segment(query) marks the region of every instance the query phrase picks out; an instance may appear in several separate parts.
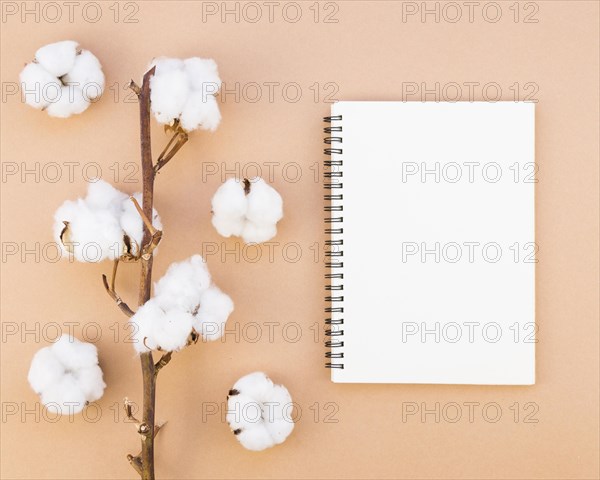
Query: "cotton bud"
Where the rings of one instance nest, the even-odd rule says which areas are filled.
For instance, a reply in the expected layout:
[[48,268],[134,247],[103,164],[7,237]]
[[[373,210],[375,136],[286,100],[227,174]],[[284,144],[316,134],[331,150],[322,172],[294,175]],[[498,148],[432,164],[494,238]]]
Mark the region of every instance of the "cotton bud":
[[73,414],[82,411],[87,403],[98,400],[102,397],[106,385],[103,380],[102,371],[98,365],[97,349],[93,344],[82,342],[68,335],[63,335],[52,345],[41,349],[33,357],[28,375],[28,380],[33,390],[40,395],[42,402],[50,412],[62,414]]
[[226,418],[229,425],[239,442],[248,450],[260,451],[284,442],[294,428],[292,416],[293,403],[288,390],[282,385],[276,385],[262,372],[256,372],[245,376],[237,381],[229,392],[228,399],[228,406]]
[[153,60],[150,66],[156,68],[150,84],[151,92],[151,109],[157,121],[162,124],[173,125],[178,122],[182,129],[189,132],[198,129],[214,131],[220,122],[221,116],[215,96],[218,92],[221,84],[216,63],[211,59],[203,59],[194,57],[183,60],[174,58],[160,57]]
[[[71,255],[77,260],[83,262],[97,262],[107,259],[136,258],[140,253],[143,236],[143,221],[129,196],[102,180],[97,180],[89,185],[87,196],[74,201],[68,200],[54,214],[54,234],[55,240],[65,255]],[[160,230],[162,226],[158,213],[153,210],[153,226]],[[142,201],[141,194],[134,194],[140,205]]]
[[234,307],[232,299],[213,284],[204,259],[199,255],[195,255],[186,260],[171,264],[162,278],[154,286],[154,296],[141,307],[130,320],[135,336],[134,348],[139,353],[155,350],[174,351],[180,350],[188,344],[190,335],[195,332],[199,334],[206,340],[216,340],[222,336],[225,324]]
[[105,78],[99,61],[90,51],[80,49],[76,41],[62,41],[41,47],[36,53],[34,61],[26,65],[22,71],[20,77],[25,103],[35,108],[46,110],[50,116],[64,118],[81,113],[87,109],[92,101],[101,96],[105,85]]
[[265,242],[273,238],[277,232],[276,224],[283,216],[283,202],[279,193],[261,178],[256,177],[250,180],[228,179],[217,191],[212,199],[212,209],[213,213],[212,224],[222,236],[241,236],[245,243],[260,243]]

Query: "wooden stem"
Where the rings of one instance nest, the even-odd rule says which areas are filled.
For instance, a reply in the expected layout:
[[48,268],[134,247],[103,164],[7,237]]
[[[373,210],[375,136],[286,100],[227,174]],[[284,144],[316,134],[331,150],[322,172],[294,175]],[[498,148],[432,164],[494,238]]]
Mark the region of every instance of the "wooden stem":
[[[162,231],[155,229],[152,224],[154,183],[156,172],[170,160],[187,140],[187,134],[182,131],[173,137],[154,166],[152,156],[151,139],[150,81],[155,71],[154,67],[144,75],[141,88],[132,81],[129,87],[137,94],[140,113],[140,130],[141,160],[143,184],[142,194],[143,198],[142,206],[132,197],[133,202],[144,221],[144,231],[140,255],[141,268],[138,301],[140,307],[151,298],[153,251],[161,240]],[[133,467],[143,480],[155,480],[154,463],[154,440],[162,425],[155,425],[156,381],[158,372],[171,361],[172,352],[166,352],[156,364],[150,351],[140,355],[143,385],[143,398],[141,422],[137,422],[137,430],[141,437],[141,453],[136,456],[130,455],[126,456]],[[115,295],[114,290],[109,288],[105,277],[106,290]],[[178,137],[173,147],[169,150],[176,136]],[[118,302],[122,309],[124,304]]]
[[[154,480],[155,476],[154,467],[154,437],[155,415],[156,382],[155,367],[151,351],[140,355],[143,380],[143,394],[142,423],[148,427],[141,436],[141,458],[140,473],[142,480]],[[138,94],[140,114],[140,132],[141,158],[143,182],[143,204],[142,209],[146,218],[152,218],[153,209],[154,171],[151,148],[150,111],[150,81],[155,71],[155,66],[144,75],[143,82]],[[141,258],[141,271],[138,304],[142,305],[150,299],[151,291],[153,257],[151,254]],[[152,234],[145,224],[142,245],[146,245],[151,242]]]

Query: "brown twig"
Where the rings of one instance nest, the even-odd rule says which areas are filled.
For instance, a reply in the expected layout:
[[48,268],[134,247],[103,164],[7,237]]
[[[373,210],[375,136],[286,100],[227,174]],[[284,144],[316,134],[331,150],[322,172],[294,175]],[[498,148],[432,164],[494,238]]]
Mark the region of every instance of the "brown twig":
[[119,259],[115,259],[113,263],[113,268],[111,282],[110,287],[111,291],[115,292],[115,286],[117,271],[119,263]]
[[139,97],[140,93],[141,93],[141,89],[133,79],[131,79],[129,84],[128,87],[129,88]]
[[105,289],[111,298],[115,301],[117,305],[124,314],[128,317],[132,317],[135,313],[125,302],[123,302],[119,295],[113,290],[114,286],[114,277],[111,282],[113,286],[112,289],[109,285],[107,277],[103,273],[102,278]]
[[[140,475],[143,480],[154,480],[154,436],[156,385],[155,367],[151,351],[140,354],[143,382],[143,396],[142,421],[149,426],[149,435],[143,435],[141,439],[141,470]],[[152,159],[150,127],[150,81],[155,71],[155,66],[144,75],[142,86],[139,91],[140,129],[141,160],[143,183],[143,212],[146,218],[152,218],[153,209],[154,168]],[[141,258],[141,268],[138,303],[141,306],[149,300],[151,295],[151,289],[153,257],[150,251],[150,255]],[[142,245],[150,244],[152,236],[149,226],[145,225]]]
[[168,422],[165,421],[164,423],[160,424],[155,426],[154,433],[154,434],[155,439],[161,429],[163,429]]
[[172,357],[172,352],[170,351],[162,355],[160,359],[155,365],[155,376],[159,374],[157,373],[165,366],[169,363]]
[[159,155],[157,161],[159,161],[164,158],[164,157],[174,141],[179,137],[180,132],[179,128],[176,128],[173,135],[163,150]]
[[133,411],[133,407],[134,403],[132,402],[126,397],[124,400],[123,404],[125,412],[127,419],[139,425],[140,421],[134,416]]
[[180,129],[176,133],[176,134],[173,138],[177,137],[177,141],[168,153],[160,156],[154,168],[154,172],[155,174],[167,164],[183,146],[188,140],[188,136],[186,132]]
[[158,246],[162,237],[162,231],[155,229],[148,217],[140,206],[136,199],[132,195],[130,198],[141,217],[147,230],[149,230],[151,237],[150,241],[142,247],[140,254],[141,257],[146,257],[146,261],[151,254],[153,250]]
[[127,459],[132,466],[141,477],[143,475],[142,470],[142,461],[139,455],[134,457],[133,455],[129,454],[128,453],[127,458]]
[[[141,207],[134,197],[132,200],[144,222],[144,231],[140,253],[141,268],[138,301],[140,307],[150,299],[152,279],[153,251],[162,238],[162,231],[155,229],[150,219],[153,218],[153,204],[154,182],[156,174],[180,149],[187,141],[188,135],[175,124],[176,133],[161,154],[155,166],[152,159],[150,122],[151,118],[150,103],[150,81],[155,71],[154,67],[144,74],[141,88],[133,80],[128,86],[138,95],[140,126],[141,161],[143,185],[142,193],[143,203]],[[142,420],[138,424],[138,432],[141,437],[141,452],[138,456],[127,455],[128,460],[143,480],[154,480],[154,438],[163,425],[155,425],[156,380],[158,371],[170,362],[172,353],[167,351],[155,365],[151,350],[140,355],[143,385]]]

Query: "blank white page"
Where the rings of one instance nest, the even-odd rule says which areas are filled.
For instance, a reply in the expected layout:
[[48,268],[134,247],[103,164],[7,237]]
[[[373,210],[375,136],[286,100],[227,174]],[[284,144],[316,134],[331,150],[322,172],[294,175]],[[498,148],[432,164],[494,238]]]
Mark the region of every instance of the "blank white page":
[[330,214],[342,218],[343,235],[333,237],[343,239],[343,256],[332,259],[343,263],[343,268],[331,270],[345,275],[337,282],[344,290],[332,292],[344,298],[332,307],[343,307],[343,312],[330,314],[332,319],[344,322],[331,328],[342,334],[333,338],[344,345],[330,350],[344,356],[330,361],[341,367],[331,369],[333,382],[529,385],[535,382],[534,115],[533,103],[497,102],[454,103],[338,102],[332,106],[332,115],[342,115],[342,119],[331,124],[342,126],[341,142],[330,145],[343,150],[330,158],[343,161],[342,177],[331,179],[343,185],[332,193],[343,193],[343,211]]

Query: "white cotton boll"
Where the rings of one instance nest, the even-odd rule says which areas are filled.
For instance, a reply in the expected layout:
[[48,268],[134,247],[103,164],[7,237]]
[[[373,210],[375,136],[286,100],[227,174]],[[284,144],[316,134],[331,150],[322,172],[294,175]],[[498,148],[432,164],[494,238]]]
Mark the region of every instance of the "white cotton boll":
[[129,321],[132,327],[133,347],[139,353],[143,353],[157,348],[154,337],[154,333],[158,325],[162,320],[165,314],[164,310],[152,299],[150,299],[136,311]]
[[116,213],[118,212],[122,202],[129,198],[125,193],[121,192],[105,181],[101,179],[89,183],[88,190],[85,200],[90,207],[98,209],[109,209]]
[[241,236],[245,223],[245,219],[242,217],[236,218],[220,217],[222,216],[213,215],[211,222],[219,234],[224,237],[237,236]]
[[64,368],[60,361],[55,356],[50,347],[44,347],[35,354],[32,360],[28,375],[28,380],[31,387],[35,392],[39,394],[43,391],[50,385],[57,382],[64,374]]
[[204,259],[199,255],[195,255],[184,261],[171,264],[163,277],[154,285],[155,297],[165,308],[176,307],[191,312],[198,306],[202,292],[209,288],[211,281],[211,277]]
[[272,389],[267,396],[267,398],[263,403],[265,406],[263,416],[269,422],[284,419],[291,421],[292,399],[287,389],[281,385],[274,385]]
[[136,313],[129,321],[133,326],[133,337],[134,341],[133,345],[136,351],[140,353],[152,350],[176,351],[186,346],[188,337],[192,330],[193,317],[190,313],[175,309],[165,310],[154,297],[140,307]]
[[275,443],[279,444],[283,443],[293,430],[295,425],[292,419],[288,418],[282,418],[280,419],[275,419],[270,422],[265,422],[265,426],[269,434]]
[[274,224],[258,225],[250,221],[246,221],[243,229],[241,233],[241,236],[245,243],[260,243],[265,242],[275,237],[277,233],[277,229]]
[[73,374],[79,387],[84,395],[87,401],[92,402],[101,398],[106,387],[106,385],[103,379],[103,373],[98,365],[82,368],[72,373]]
[[247,202],[243,183],[237,179],[231,178],[222,184],[217,190],[213,196],[211,202],[213,214],[212,223],[219,234],[225,237],[236,236],[241,235],[245,221],[244,217],[247,209]]
[[254,372],[241,378],[234,384],[233,389],[236,390],[261,402],[266,401],[269,397],[273,389],[273,381],[263,372]]
[[67,118],[74,114],[80,114],[88,108],[91,102],[84,97],[82,89],[78,87],[68,86],[62,86],[59,98],[55,101],[49,104],[46,110],[49,116],[60,118]]
[[43,67],[36,63],[28,63],[20,74],[20,81],[24,99],[26,104],[39,109],[46,108],[50,103],[58,98],[61,92],[62,86],[61,82],[54,76],[47,72]]
[[232,430],[243,429],[251,429],[260,426],[262,422],[261,418],[262,412],[262,407],[260,403],[250,396],[246,395],[240,393],[240,394],[229,395],[228,400],[228,405],[227,409],[226,420]]
[[52,346],[44,348],[37,352],[32,361],[28,375],[28,379],[31,386],[40,396],[42,402],[50,411],[63,414],[71,414],[80,412],[88,402],[97,400],[102,397],[106,385],[103,380],[103,375],[98,363],[97,350],[94,345],[80,341],[68,335],[62,335]]
[[266,183],[263,179],[256,177],[250,181],[250,192],[246,195],[243,183],[236,179],[230,179],[219,187],[212,200],[212,209],[213,213],[212,224],[222,236],[228,237],[232,235],[241,236],[245,243],[261,243],[272,239],[277,233],[276,223],[283,217],[283,201],[278,192]]
[[165,56],[156,58],[149,64],[148,71],[154,66],[156,67],[155,72],[155,76],[161,75],[168,72],[175,70],[184,70],[184,61],[180,59],[176,58],[164,57]]
[[158,122],[162,124],[171,124],[174,120],[179,118],[183,110],[185,104],[189,96],[189,81],[187,75],[181,70],[171,70],[151,77],[151,108]]
[[97,262],[107,259],[116,259],[123,253],[123,233],[118,220],[113,213],[107,210],[96,210],[91,208],[82,200],[78,200],[78,207],[73,218],[57,218],[57,221],[68,221],[68,239],[62,238],[70,243],[65,247],[70,248],[76,260],[84,262]]
[[64,415],[71,414],[75,414],[81,412],[86,405],[86,399],[84,394],[73,375],[67,373],[57,382],[47,387],[41,394],[41,401],[50,412],[57,413]]
[[67,334],[63,334],[50,348],[52,352],[65,368],[65,369],[73,371],[88,367],[97,366],[98,362],[97,350],[94,344],[83,342]]
[[64,75],[72,69],[75,63],[77,52],[78,43],[74,41],[62,41],[43,46],[38,49],[35,55],[36,61],[47,71],[56,77],[60,77]]
[[219,89],[221,85],[221,81],[218,72],[218,68],[216,62],[211,59],[202,59],[198,57],[192,57],[184,60],[184,68],[190,79],[191,85],[194,90],[200,91],[205,93],[214,95]]
[[189,132],[199,128],[204,130],[215,131],[221,120],[221,115],[216,98],[212,95],[199,91],[193,91],[189,96],[183,108],[180,119],[182,128]]
[[250,181],[250,192],[247,196],[248,204],[248,208],[246,214],[246,218],[250,221],[258,225],[275,224],[283,217],[283,203],[282,198],[279,193],[261,178],[256,177]]
[[200,301],[200,307],[197,313],[194,317],[194,329],[206,340],[214,341],[222,337],[225,324],[234,307],[233,302],[229,296],[221,291],[219,288],[213,285],[201,294]]
[[[276,385],[262,372],[255,372],[239,379],[229,393],[228,404],[227,420],[238,441],[246,448],[250,450],[260,451],[281,443],[287,438],[294,428],[293,418],[291,418],[292,402],[291,396],[285,387],[281,385]],[[260,414],[253,413],[250,407],[256,401],[260,408]]]
[[247,208],[247,202],[243,182],[232,177],[222,184],[216,191],[211,200],[213,214],[221,217],[238,218],[242,217],[246,214]]
[[76,86],[82,89],[84,95],[87,100],[94,100],[102,94],[105,84],[105,77],[102,71],[101,65],[97,57],[88,50],[83,50],[80,54],[76,56],[73,68],[62,78],[66,84]]
[[261,451],[274,446],[275,442],[265,426],[260,426],[255,428],[242,430],[236,437],[242,446],[247,449],[253,451]]
[[87,195],[84,199],[64,202],[55,213],[53,231],[56,242],[60,245],[64,254],[72,254],[78,261],[91,262],[97,262],[106,259],[116,259],[124,253],[124,233],[120,221],[124,202],[129,201],[129,197],[103,180],[97,180],[89,184]]
[[165,312],[161,320],[154,325],[154,342],[161,350],[170,351],[178,351],[185,347],[189,336],[192,330],[193,317],[190,313],[176,309],[172,309]]

